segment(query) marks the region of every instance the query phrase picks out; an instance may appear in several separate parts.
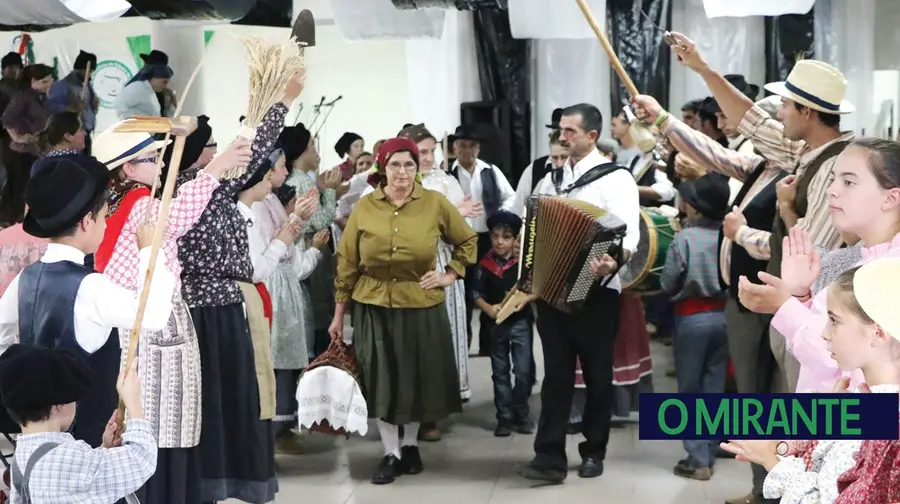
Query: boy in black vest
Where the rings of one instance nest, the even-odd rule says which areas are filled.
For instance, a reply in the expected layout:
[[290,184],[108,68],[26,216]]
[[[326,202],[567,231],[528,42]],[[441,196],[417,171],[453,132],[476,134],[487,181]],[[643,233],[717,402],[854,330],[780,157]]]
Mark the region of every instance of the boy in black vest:
[[[534,431],[534,424],[530,418],[528,400],[534,383],[533,362],[533,313],[529,305],[513,314],[500,324],[494,323],[506,294],[514,287],[518,278],[518,257],[514,253],[523,221],[515,214],[500,210],[490,217],[487,222],[491,235],[492,249],[481,259],[475,273],[475,304],[489,317],[490,351],[494,389],[494,402],[497,409],[498,424],[494,436],[507,437],[514,431],[527,435]],[[512,358],[512,373],[515,377],[515,387],[511,383],[510,354]]]
[[[0,300],[0,354],[14,343],[73,350],[87,362],[94,375],[93,387],[80,403],[73,435],[94,447],[98,447],[110,414],[117,406],[116,379],[120,368],[121,352],[119,338],[110,337],[113,328],[132,329],[139,306],[139,293],[119,286],[107,277],[85,266],[85,256],[96,251],[103,238],[106,226],[109,173],[107,167],[92,157],[78,158],[59,158],[49,163],[31,178],[26,191],[27,210],[22,229],[30,235],[50,240],[45,253],[39,261],[26,267],[12,282]],[[172,309],[172,298],[176,282],[175,276],[165,267],[166,254],[160,249],[142,324],[144,330],[159,331],[167,325]],[[140,251],[141,273],[137,276],[142,285],[149,263],[153,224],[138,229],[137,236]]]

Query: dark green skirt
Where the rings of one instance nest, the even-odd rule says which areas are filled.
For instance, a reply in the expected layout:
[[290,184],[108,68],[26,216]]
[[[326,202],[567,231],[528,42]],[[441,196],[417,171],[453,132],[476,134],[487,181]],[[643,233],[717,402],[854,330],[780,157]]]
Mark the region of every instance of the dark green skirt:
[[353,342],[359,366],[362,389],[367,401],[369,417],[380,419],[397,426],[412,422],[434,422],[461,411],[458,376],[453,347],[453,339],[444,303],[428,308],[389,308],[353,302],[352,320],[353,328]]

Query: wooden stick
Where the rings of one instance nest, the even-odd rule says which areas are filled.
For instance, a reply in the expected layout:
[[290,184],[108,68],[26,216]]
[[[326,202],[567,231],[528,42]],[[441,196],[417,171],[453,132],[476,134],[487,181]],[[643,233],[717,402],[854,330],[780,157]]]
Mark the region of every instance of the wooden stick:
[[[185,102],[185,98],[190,90],[206,58],[206,52],[194,70],[185,87],[175,111],[173,117],[179,117]],[[163,142],[163,148],[158,152],[156,163],[156,174],[161,173],[163,158],[164,153],[171,137],[171,131],[166,133]],[[159,176],[154,179],[151,189],[151,198],[155,198]],[[147,211],[143,220],[144,224],[149,223],[150,217],[150,206],[148,206]],[[173,158],[169,161],[174,163],[174,151]]]
[[576,0],[586,19],[590,25],[606,53],[616,73],[624,85],[631,98],[634,99],[639,93],[635,85],[630,77],[626,72],[615,52],[593,14],[586,0]]
[[[176,136],[172,157],[173,165],[168,172],[159,210],[157,222],[151,248],[150,260],[139,299],[139,306],[132,331],[130,337],[124,371],[127,376],[136,354],[142,325],[158,255],[164,239],[167,218],[175,187],[176,180],[185,143],[186,136]],[[120,397],[119,406],[119,412],[117,418],[117,430],[119,437],[124,430],[125,418],[125,405]],[[151,203],[148,207],[148,215],[152,206],[152,194]]]
[[86,102],[88,93],[89,83],[92,68],[91,61],[88,61],[86,65],[84,83],[81,95],[82,102],[84,102],[86,107],[89,106]]

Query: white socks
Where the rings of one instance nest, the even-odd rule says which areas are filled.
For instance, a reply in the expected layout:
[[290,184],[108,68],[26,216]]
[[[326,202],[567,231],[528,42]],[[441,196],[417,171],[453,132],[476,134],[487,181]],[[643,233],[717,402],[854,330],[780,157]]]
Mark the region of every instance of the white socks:
[[402,442],[402,446],[417,446],[417,438],[420,426],[419,422],[413,422],[404,425],[404,434]]
[[378,419],[378,427],[385,452],[385,456],[392,455],[399,459],[400,457],[399,431],[397,426],[388,423]]

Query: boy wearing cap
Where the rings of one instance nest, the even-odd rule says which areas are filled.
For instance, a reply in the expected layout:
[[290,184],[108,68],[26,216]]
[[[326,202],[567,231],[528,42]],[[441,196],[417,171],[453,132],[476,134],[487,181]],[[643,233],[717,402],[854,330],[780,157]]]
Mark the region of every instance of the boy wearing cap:
[[0,396],[11,417],[21,426],[22,433],[17,437],[16,450],[11,462],[10,502],[30,504],[57,504],[69,502],[106,504],[116,502],[137,490],[155,472],[157,456],[156,444],[150,424],[143,417],[139,379],[135,361],[127,375],[120,375],[116,386],[129,413],[127,427],[120,438],[116,438],[117,423],[115,410],[104,431],[102,448],[93,449],[83,441],[78,441],[67,431],[75,419],[76,404],[90,393],[92,377],[90,368],[78,354],[70,350],[41,348],[30,345],[15,344],[0,357]]
[[[143,226],[138,233],[140,279],[135,291],[120,287],[108,277],[97,273],[84,265],[85,255],[94,253],[104,236],[108,207],[108,168],[92,157],[77,160],[73,158],[58,158],[49,163],[31,179],[26,194],[28,209],[22,229],[31,236],[50,239],[46,251],[39,261],[25,268],[12,282],[0,300],[0,354],[15,343],[73,350],[88,362],[96,377],[91,393],[85,396],[74,435],[94,446],[99,446],[106,415],[116,405],[115,382],[120,362],[120,346],[117,338],[110,338],[112,328],[133,326],[140,302],[139,295],[149,264],[153,226]],[[158,331],[164,328],[172,311],[172,300],[176,279],[165,267],[166,253],[160,249],[143,318],[144,330]]]
[[[530,306],[525,306],[500,324],[495,322],[505,296],[516,284],[518,277],[518,256],[514,254],[515,248],[522,225],[521,218],[511,212],[500,210],[487,219],[491,235],[492,248],[480,261],[476,267],[473,293],[476,304],[489,319],[486,329],[489,333],[493,388],[498,423],[493,434],[498,437],[508,437],[513,431],[525,434],[533,434],[534,424],[530,417],[528,401],[534,383],[533,360],[533,313]],[[511,382],[511,371],[515,378],[515,387]],[[510,369],[510,354],[512,358],[512,369]]]
[[[697,394],[704,393],[721,393],[724,388],[728,355],[728,346],[724,312],[727,296],[718,280],[718,238],[722,220],[728,212],[729,187],[726,180],[716,174],[710,174],[693,181],[685,182],[678,188],[687,218],[684,229],[676,235],[668,250],[661,283],[663,293],[670,296],[676,310],[674,347],[675,367],[679,393]],[[699,480],[710,480],[719,442],[703,440],[686,440],[683,445],[689,456],[675,464],[674,473],[679,476]]]

